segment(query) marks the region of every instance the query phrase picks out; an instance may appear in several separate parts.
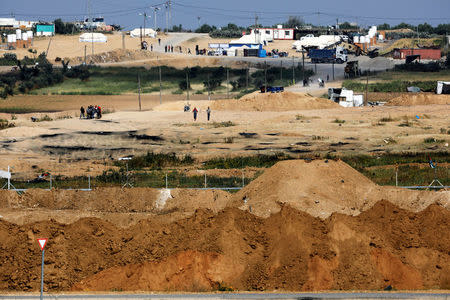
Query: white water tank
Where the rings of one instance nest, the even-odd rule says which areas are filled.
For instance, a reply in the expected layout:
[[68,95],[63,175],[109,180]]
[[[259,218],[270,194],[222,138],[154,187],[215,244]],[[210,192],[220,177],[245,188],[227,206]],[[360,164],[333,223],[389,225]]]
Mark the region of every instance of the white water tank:
[[22,32],[22,40],[26,41],[27,39],[28,41],[28,35],[25,31],[23,34]]
[[354,43],[360,43],[360,37],[358,36],[354,36],[353,41],[354,39]]
[[25,32],[27,33],[29,39],[32,39],[33,37],[33,31],[29,31]]
[[15,43],[17,39],[16,40],[16,35],[14,34],[10,34],[7,39],[8,41],[8,43]]
[[21,39],[22,32],[21,29],[17,29],[16,32],[16,39],[19,40]]
[[382,41],[383,39],[384,41],[384,37],[381,33],[378,37],[378,40]]

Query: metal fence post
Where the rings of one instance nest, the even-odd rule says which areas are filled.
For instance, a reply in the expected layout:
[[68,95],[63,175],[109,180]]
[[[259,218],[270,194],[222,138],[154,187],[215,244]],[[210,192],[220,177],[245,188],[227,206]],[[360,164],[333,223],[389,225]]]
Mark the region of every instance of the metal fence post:
[[52,176],[50,173],[50,191],[52,188]]
[[88,189],[91,190],[91,184],[90,175],[88,175]]
[[167,190],[168,188],[168,176],[166,172],[165,177],[165,184]]
[[206,172],[204,175],[204,188],[208,187],[207,186],[207,181]]

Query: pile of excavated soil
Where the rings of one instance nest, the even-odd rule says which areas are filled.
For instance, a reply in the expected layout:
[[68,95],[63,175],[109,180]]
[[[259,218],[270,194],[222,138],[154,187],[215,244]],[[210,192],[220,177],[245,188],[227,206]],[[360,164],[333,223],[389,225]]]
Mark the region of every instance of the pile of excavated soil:
[[242,291],[282,290],[291,291],[326,290],[380,290],[389,285],[396,289],[448,289],[450,285],[450,236],[447,231],[450,226],[450,211],[437,205],[431,205],[419,213],[406,211],[386,201],[380,201],[371,208],[357,216],[335,214],[324,220],[317,218],[286,205],[266,219],[236,208],[228,208],[218,213],[207,210],[198,210],[191,217],[166,224],[150,219],[140,221],[137,225],[122,229],[96,218],[85,218],[67,226],[50,220],[20,226],[0,220],[0,291],[38,291],[41,253],[36,241],[40,236],[49,238],[45,254],[46,260],[45,291],[181,291],[198,292],[230,288]]
[[[118,49],[110,51],[92,55],[86,55],[86,62],[91,63],[89,62],[98,63],[109,63],[125,61],[138,60],[146,59],[151,58],[155,58],[158,54],[155,52],[140,50],[133,50]],[[84,62],[84,57],[75,57],[70,59],[72,65],[76,65]],[[67,57],[66,60],[70,60]]]
[[378,186],[360,173],[342,161],[326,160],[314,160],[310,162],[302,160],[290,160],[277,163],[243,189],[233,196],[233,205],[240,207],[262,217],[267,217],[271,214],[279,212],[283,204],[288,204],[293,207],[317,217],[325,218],[336,212],[351,215],[356,215],[371,207],[378,201],[387,200],[403,208],[413,211],[419,211],[424,209],[432,203],[437,203],[445,207],[450,207],[450,192],[412,191],[398,188]]
[[187,189],[160,190],[149,188],[141,188],[123,189],[114,187],[112,188],[98,188],[91,191],[67,190],[54,190],[30,189],[21,195],[13,191],[4,190],[0,190],[0,209],[38,209],[61,210],[73,210],[95,212],[120,213],[127,213],[131,212],[136,213],[164,213],[176,211],[187,212],[193,212],[197,209],[209,209],[216,212],[226,207],[230,198],[230,194],[224,191],[210,190],[185,190]]
[[406,94],[393,99],[388,101],[385,105],[394,106],[403,106],[424,105],[436,104],[445,105],[450,105],[450,95],[441,95],[431,94],[419,93],[417,94]]
[[297,110],[320,109],[334,108],[339,107],[339,105],[329,100],[310,96],[302,93],[287,92],[277,93],[266,93],[254,92],[244,96],[237,100],[233,99],[227,100],[215,100],[211,107],[213,110],[228,111],[288,111]]

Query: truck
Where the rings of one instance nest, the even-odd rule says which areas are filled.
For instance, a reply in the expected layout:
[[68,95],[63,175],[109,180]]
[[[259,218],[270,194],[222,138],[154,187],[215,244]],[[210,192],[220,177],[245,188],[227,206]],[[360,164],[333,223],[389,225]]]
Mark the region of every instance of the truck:
[[345,52],[343,47],[338,46],[334,49],[312,49],[308,52],[308,56],[311,58],[311,62],[314,63],[336,63],[341,64],[347,61],[347,55]]
[[361,72],[359,68],[359,62],[357,61],[348,61],[344,69],[344,76],[346,79],[349,78],[355,78],[360,76]]

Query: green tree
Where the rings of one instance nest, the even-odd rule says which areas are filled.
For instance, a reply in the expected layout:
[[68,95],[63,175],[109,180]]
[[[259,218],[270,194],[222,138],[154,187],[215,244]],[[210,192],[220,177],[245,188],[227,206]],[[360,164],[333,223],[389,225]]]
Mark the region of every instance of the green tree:
[[198,33],[209,33],[216,29],[214,26],[211,26],[207,24],[203,24],[203,25],[196,29],[195,32]]
[[382,24],[381,24],[377,26],[377,29],[380,30],[390,30],[391,28],[390,24],[386,23]]
[[428,33],[432,34],[434,32],[434,28],[430,24],[426,23],[422,24],[419,24],[418,27],[418,31],[422,33]]
[[283,26],[286,28],[294,28],[303,26],[305,23],[303,19],[301,17],[297,16],[289,16],[287,22],[283,23]]

